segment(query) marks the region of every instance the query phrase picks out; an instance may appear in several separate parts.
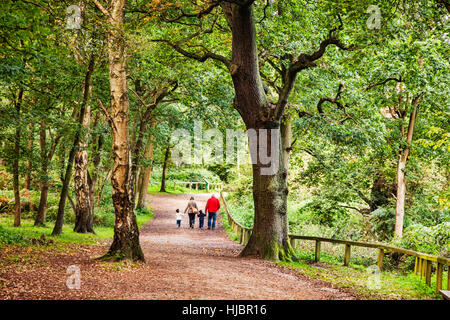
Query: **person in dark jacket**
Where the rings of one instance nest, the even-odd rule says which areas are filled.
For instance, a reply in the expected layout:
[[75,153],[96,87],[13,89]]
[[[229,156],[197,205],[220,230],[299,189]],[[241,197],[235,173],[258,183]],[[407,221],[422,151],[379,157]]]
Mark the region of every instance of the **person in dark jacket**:
[[199,228],[202,229],[203,229],[204,223],[204,218],[206,215],[201,209],[198,214],[199,224]]

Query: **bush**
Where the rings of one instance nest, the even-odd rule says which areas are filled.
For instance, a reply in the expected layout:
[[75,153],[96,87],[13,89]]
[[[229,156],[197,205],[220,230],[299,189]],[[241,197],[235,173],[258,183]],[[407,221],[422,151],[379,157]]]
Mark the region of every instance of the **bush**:
[[114,208],[112,207],[108,207],[103,206],[99,207],[94,208],[94,226],[114,227],[115,221],[115,217]]
[[311,222],[331,227],[338,221],[348,217],[348,211],[341,207],[336,203],[329,201],[324,201],[318,198],[314,198],[314,199],[303,206],[299,210],[300,215],[305,212],[310,213],[313,220]]
[[395,210],[392,208],[388,208],[380,207],[371,213],[371,222],[372,230],[377,236],[379,241],[391,240],[393,235],[395,222]]
[[4,167],[1,167],[0,170],[0,190],[8,189],[12,189],[12,180],[13,182],[12,175],[8,172],[6,171]]
[[4,196],[0,196],[0,213],[7,212],[8,212],[12,209],[11,208],[9,201],[9,198],[8,198]]
[[17,245],[18,244],[25,243],[29,242],[29,239],[24,238],[22,235],[15,233],[5,229],[0,225],[0,246],[4,245],[13,244]]
[[[203,182],[205,178],[210,182],[219,182],[221,181],[218,175],[204,168],[184,167],[179,168],[169,168],[166,177],[166,181],[176,181],[199,182]],[[160,167],[156,167],[152,172],[151,178],[152,184],[156,184],[161,182],[162,171]]]
[[405,229],[400,245],[405,248],[425,253],[450,257],[450,222],[444,222],[434,226],[428,227],[418,224],[412,225]]

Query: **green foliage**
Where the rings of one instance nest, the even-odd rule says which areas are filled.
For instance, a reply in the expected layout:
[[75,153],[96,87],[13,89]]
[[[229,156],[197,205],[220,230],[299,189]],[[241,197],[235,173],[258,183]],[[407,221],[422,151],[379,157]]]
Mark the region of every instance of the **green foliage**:
[[381,240],[391,240],[393,237],[393,233],[395,222],[395,210],[392,208],[378,207],[375,211],[371,212],[372,229],[377,236]]
[[[205,182],[205,179],[211,182],[220,182],[220,178],[215,173],[204,168],[192,167],[181,167],[177,168],[170,168],[167,173],[166,178],[166,186],[169,190],[173,188],[173,182]],[[158,191],[161,184],[162,168],[160,167],[155,167],[152,172],[149,188],[151,190]],[[176,187],[181,191],[187,189],[180,186]]]
[[303,206],[299,210],[300,215],[305,212],[309,213],[313,219],[311,222],[316,224],[320,224],[332,227],[336,222],[338,220],[346,219],[348,216],[348,211],[342,208],[336,203],[328,201],[324,201],[318,198],[314,198],[311,202],[309,202]]
[[[7,245],[23,245],[25,246],[32,245],[32,239],[38,239],[44,234],[48,239],[52,239],[55,246],[60,247],[60,246],[68,243],[83,244],[88,244],[93,245],[98,244],[103,245],[105,239],[110,239],[113,237],[114,229],[113,231],[114,224],[96,225],[95,230],[96,234],[81,234],[73,231],[73,224],[64,223],[63,232],[59,237],[51,237],[53,226],[49,225],[35,227],[33,219],[23,219],[20,227],[13,227],[13,217],[8,215],[9,216],[0,216],[0,248]],[[153,218],[153,213],[149,210],[136,213],[137,222],[139,228]]]
[[13,245],[11,244],[18,245],[28,243],[30,242],[29,239],[24,238],[22,235],[17,233],[10,230],[8,230],[4,229],[0,224],[0,248],[4,245]]
[[342,288],[347,288],[361,296],[363,299],[374,300],[383,300],[390,299],[394,300],[401,299],[413,300],[422,299],[442,299],[441,295],[435,292],[435,277],[432,278],[431,287],[428,287],[423,280],[411,273],[405,274],[401,274],[394,272],[382,272],[376,282],[374,282],[374,277],[364,265],[352,264],[348,267],[342,266],[339,260],[337,265],[335,259],[324,254],[324,261],[317,264],[312,262],[313,256],[309,253],[300,253],[301,262],[280,262],[279,264],[293,269],[304,275],[330,283]]
[[428,227],[418,224],[411,225],[405,229],[403,236],[400,242],[401,246],[412,250],[436,255],[440,255],[450,257],[450,222],[444,222],[434,226]]

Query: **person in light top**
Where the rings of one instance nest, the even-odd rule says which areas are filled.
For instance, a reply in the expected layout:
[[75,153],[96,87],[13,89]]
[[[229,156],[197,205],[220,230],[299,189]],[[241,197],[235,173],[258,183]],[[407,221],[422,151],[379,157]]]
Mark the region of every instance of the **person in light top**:
[[194,228],[195,221],[195,217],[198,212],[198,208],[196,202],[194,201],[194,197],[191,197],[184,212],[184,213],[188,213],[189,217],[189,224],[190,228]]
[[176,209],[176,222],[179,229],[181,225],[181,221],[182,219],[183,213],[181,213],[179,209]]

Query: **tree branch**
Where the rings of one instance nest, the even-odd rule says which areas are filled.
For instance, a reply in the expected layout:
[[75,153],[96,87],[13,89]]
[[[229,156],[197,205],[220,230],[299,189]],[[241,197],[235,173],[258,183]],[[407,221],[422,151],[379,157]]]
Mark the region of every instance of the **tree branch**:
[[110,18],[110,14],[109,11],[104,8],[98,0],[92,0],[96,6],[106,17]]
[[[173,43],[168,40],[164,39],[154,39],[153,42],[163,42],[167,44],[174,49],[179,53],[189,58],[202,62],[206,61],[208,59],[213,59],[221,62],[225,64],[225,65],[229,70],[231,67],[231,61],[229,60],[225,57],[214,53],[209,51],[204,48],[203,49],[207,51],[201,54],[197,54],[186,50],[181,47],[180,44],[188,40],[183,39],[181,42]],[[188,38],[192,38],[191,36]]]
[[402,76],[398,77],[400,78],[390,77],[388,78],[383,81],[375,83],[370,84],[368,87],[363,90],[363,91],[367,91],[377,86],[386,84],[386,83],[390,81],[395,81],[400,83],[405,81],[402,80]]
[[101,109],[108,120],[112,129],[117,131],[117,127],[116,126],[113,118],[104,106],[101,100],[99,99],[97,99],[98,105],[99,103],[100,109]]

